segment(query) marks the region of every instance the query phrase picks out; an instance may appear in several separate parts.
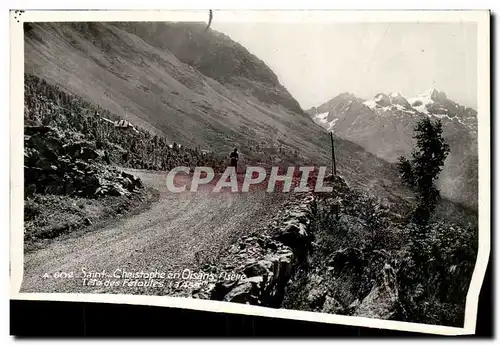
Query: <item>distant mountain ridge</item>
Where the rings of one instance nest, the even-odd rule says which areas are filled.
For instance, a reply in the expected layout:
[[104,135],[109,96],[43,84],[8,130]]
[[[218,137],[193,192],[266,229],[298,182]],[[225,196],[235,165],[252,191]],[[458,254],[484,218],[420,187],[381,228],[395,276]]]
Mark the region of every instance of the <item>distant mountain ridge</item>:
[[430,89],[414,97],[408,98],[397,92],[376,94],[372,100],[365,100],[350,93],[342,93],[321,105],[310,109],[306,111],[314,121],[322,126],[328,131],[332,131],[340,137],[357,143],[372,153],[390,162],[396,162],[398,157],[402,155],[408,156],[415,145],[412,138],[414,126],[419,119],[426,117],[442,120],[443,126],[443,134],[450,146],[451,150],[440,177],[439,183],[443,195],[453,200],[475,207],[477,202],[477,110],[463,106],[448,98],[444,92],[434,89]]
[[323,125],[328,122],[328,127],[333,127],[332,121],[336,122],[337,116],[332,116],[329,122],[327,118],[328,113],[336,108],[340,105],[344,106],[349,105],[354,101],[361,103],[379,114],[383,114],[388,111],[397,111],[413,115],[424,114],[438,118],[452,121],[456,121],[467,127],[471,132],[477,132],[477,110],[463,106],[447,98],[446,94],[436,89],[430,89],[414,97],[406,99],[400,92],[388,93],[378,93],[372,100],[365,100],[350,93],[342,93],[318,107],[314,107],[306,111],[317,122]]

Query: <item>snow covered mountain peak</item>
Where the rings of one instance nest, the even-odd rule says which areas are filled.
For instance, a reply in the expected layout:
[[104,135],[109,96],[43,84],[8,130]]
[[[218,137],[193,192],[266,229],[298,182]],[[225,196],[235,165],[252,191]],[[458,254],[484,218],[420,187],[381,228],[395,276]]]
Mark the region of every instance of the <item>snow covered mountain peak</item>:
[[429,115],[443,115],[454,116],[457,112],[463,108],[456,103],[448,99],[445,93],[434,88],[432,88],[408,100],[413,108],[422,113]]
[[435,88],[431,88],[427,90],[426,90],[423,92],[418,94],[417,96],[429,98],[432,98],[440,91]]
[[435,88],[431,88],[417,95],[416,97],[428,99],[434,101],[439,101],[448,100],[447,96],[444,92],[439,90]]
[[397,110],[406,112],[411,114],[415,113],[407,99],[399,92],[393,92],[388,95],[384,93],[379,93],[371,100],[363,102],[364,105],[371,109],[375,111],[379,110],[384,111]]
[[316,123],[330,130],[336,127],[348,117],[353,116],[359,116],[366,117],[371,113],[376,116],[395,120],[400,119],[403,121],[411,121],[415,118],[426,116],[444,121],[453,126],[463,126],[472,133],[477,131],[477,113],[474,109],[465,107],[447,98],[445,93],[432,87],[412,98],[407,98],[399,92],[382,93],[378,93],[370,100],[363,100],[350,93],[342,93],[317,108],[312,108],[309,112]]
[[378,93],[370,100],[355,98],[354,100],[338,96],[318,107],[318,111],[309,112],[314,121],[329,131],[334,130],[337,135],[360,145],[372,153],[391,162],[396,162],[401,155],[405,156],[411,153],[414,146],[413,137],[415,125],[422,119],[428,118],[441,120],[445,140],[449,143],[451,150],[440,179],[443,195],[449,197],[465,199],[476,192],[473,186],[469,184],[471,174],[477,173],[477,163],[474,158],[477,153],[477,114],[476,110],[461,105],[447,98],[444,92],[434,89],[430,89],[411,98],[407,98],[400,92]]

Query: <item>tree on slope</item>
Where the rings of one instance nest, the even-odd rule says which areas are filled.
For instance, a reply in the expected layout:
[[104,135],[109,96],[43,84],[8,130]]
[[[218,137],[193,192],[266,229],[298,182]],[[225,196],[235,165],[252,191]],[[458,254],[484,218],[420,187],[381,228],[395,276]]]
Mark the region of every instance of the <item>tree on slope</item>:
[[440,195],[435,183],[442,169],[445,160],[449,153],[449,146],[444,140],[442,133],[442,124],[440,120],[434,122],[426,117],[416,124],[413,137],[416,141],[416,148],[413,152],[410,159],[400,156],[398,165],[400,174],[402,181],[414,190],[418,196],[418,204],[413,215],[413,220],[417,225],[422,226],[426,225],[437,205]]

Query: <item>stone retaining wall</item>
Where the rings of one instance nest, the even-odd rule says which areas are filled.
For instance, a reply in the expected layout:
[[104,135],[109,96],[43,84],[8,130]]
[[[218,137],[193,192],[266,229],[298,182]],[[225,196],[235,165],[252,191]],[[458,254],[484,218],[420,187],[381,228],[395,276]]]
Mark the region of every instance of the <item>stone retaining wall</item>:
[[311,246],[312,238],[309,227],[311,220],[312,203],[314,199],[311,193],[305,197],[298,200],[286,209],[279,217],[269,234],[242,237],[231,247],[224,268],[229,272],[243,275],[239,280],[218,281],[208,292],[208,299],[273,307],[280,307],[285,287],[292,276],[297,263],[304,258]]

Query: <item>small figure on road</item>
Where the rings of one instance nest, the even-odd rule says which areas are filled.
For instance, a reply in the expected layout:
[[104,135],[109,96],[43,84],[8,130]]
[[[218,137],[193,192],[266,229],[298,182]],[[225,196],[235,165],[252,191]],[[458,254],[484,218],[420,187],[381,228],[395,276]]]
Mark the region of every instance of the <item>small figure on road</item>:
[[233,152],[230,155],[230,164],[231,166],[236,168],[239,157],[237,150],[237,148],[235,148]]

